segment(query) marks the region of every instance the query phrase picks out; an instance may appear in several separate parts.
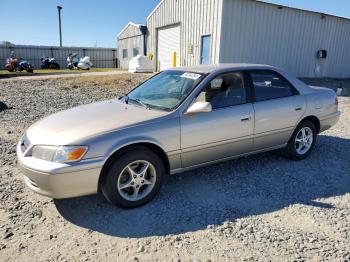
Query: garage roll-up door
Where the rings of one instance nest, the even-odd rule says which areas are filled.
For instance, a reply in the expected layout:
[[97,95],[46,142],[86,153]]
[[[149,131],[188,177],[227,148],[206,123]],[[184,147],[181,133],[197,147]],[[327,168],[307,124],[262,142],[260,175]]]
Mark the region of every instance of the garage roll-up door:
[[159,71],[174,67],[173,66],[173,53],[176,52],[176,56],[177,66],[179,66],[180,60],[180,26],[176,26],[172,27],[163,29],[159,29],[158,34],[158,59]]

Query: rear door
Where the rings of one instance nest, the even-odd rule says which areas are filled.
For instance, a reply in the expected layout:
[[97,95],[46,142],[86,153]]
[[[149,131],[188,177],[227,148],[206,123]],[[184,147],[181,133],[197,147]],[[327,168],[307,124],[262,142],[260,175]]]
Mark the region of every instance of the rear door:
[[306,102],[304,97],[300,95],[296,89],[280,74],[271,70],[250,71],[250,77],[253,89],[254,102],[253,105],[255,113],[254,146],[254,150],[260,150],[282,145],[287,143],[293,132],[295,127],[300,120],[304,113],[306,108]]

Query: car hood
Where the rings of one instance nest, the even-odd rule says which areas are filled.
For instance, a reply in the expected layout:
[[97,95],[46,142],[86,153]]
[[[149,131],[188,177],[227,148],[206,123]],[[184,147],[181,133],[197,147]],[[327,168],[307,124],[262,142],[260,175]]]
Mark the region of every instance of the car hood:
[[26,134],[31,144],[36,145],[72,145],[76,142],[104,133],[124,128],[154,120],[170,113],[156,110],[149,110],[145,108],[134,105],[128,105],[116,99],[105,101],[81,106],[53,114],[35,123],[28,129]]

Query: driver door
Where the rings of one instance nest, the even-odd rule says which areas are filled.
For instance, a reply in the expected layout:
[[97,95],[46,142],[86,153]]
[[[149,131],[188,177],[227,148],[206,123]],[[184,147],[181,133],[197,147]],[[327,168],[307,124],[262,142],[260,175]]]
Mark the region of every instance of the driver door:
[[253,143],[254,115],[254,110],[247,91],[249,87],[246,81],[243,73],[238,72],[221,74],[210,82],[202,91],[196,99],[196,101],[203,101],[210,102],[212,106],[212,111],[207,113],[200,113],[193,115],[183,115],[181,118],[181,147],[182,167],[184,168],[203,164],[243,154],[251,151]]

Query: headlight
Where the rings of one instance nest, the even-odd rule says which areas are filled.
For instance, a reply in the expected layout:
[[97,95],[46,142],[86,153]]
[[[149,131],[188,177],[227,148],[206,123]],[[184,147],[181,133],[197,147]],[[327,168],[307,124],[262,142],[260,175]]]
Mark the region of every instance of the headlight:
[[88,148],[87,146],[34,146],[32,152],[32,156],[36,158],[48,161],[55,162],[64,163],[69,162],[80,161],[85,154],[87,152]]
[[77,161],[81,160],[83,156],[84,156],[88,149],[88,147],[86,146],[61,146],[63,147],[59,147],[55,154],[53,161],[56,162],[62,162],[60,163],[68,162]]

